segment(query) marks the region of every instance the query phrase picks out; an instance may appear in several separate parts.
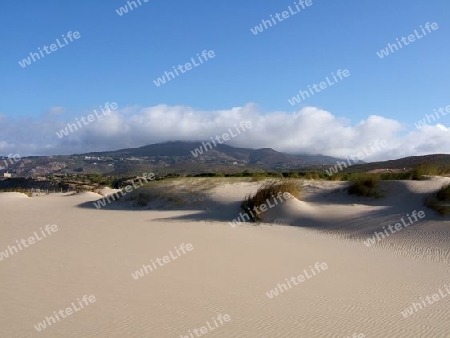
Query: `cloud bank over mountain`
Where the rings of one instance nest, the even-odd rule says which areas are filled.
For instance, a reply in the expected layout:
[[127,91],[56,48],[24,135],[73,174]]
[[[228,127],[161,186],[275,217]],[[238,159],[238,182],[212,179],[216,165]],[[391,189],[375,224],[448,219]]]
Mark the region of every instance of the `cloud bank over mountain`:
[[56,134],[83,116],[87,117],[93,110],[75,113],[63,107],[52,107],[38,118],[25,117],[14,119],[0,114],[0,155],[7,155],[14,152],[22,156],[35,155],[53,155],[81,153],[95,151],[113,150],[175,140],[190,141],[203,141],[222,134],[242,121],[250,121],[253,127],[225,143],[237,147],[260,148],[269,147],[279,151],[294,153],[320,154],[338,157],[345,157],[356,154],[377,140],[387,142],[387,146],[364,160],[367,161],[384,160],[416,155],[422,155],[434,153],[446,153],[450,148],[450,130],[442,124],[428,125],[419,129],[415,128],[413,123],[409,126],[404,125],[398,121],[380,116],[372,115],[361,121],[351,121],[315,107],[306,107],[294,112],[275,111],[271,112],[262,112],[255,104],[249,104],[244,107],[232,108],[228,110],[202,111],[191,107],[159,105],[152,107],[121,107],[95,122],[84,125],[62,139]]

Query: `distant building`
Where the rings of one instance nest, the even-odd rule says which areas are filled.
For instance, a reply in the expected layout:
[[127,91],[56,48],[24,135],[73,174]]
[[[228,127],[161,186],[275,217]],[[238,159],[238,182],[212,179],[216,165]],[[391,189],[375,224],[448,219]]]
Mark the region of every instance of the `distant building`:
[[3,177],[6,178],[11,178],[12,176],[12,174],[7,172],[3,174]]

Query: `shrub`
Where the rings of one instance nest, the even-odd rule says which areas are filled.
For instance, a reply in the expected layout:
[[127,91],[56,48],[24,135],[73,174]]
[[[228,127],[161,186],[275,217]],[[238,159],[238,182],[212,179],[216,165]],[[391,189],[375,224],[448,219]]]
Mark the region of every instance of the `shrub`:
[[99,189],[95,189],[93,192],[98,194],[104,197],[105,197],[105,194]]
[[151,198],[148,194],[143,193],[139,192],[134,202],[136,206],[143,207],[147,206],[148,202]]
[[194,175],[194,177],[224,177],[226,176],[222,173],[202,173]]
[[330,181],[342,181],[346,180],[347,176],[344,176],[348,174],[336,173],[338,174],[331,175],[327,175],[326,179]]
[[373,197],[378,198],[382,197],[382,195],[378,188],[379,188],[380,176],[375,174],[366,174],[356,177],[351,183],[348,189],[348,193],[363,197]]
[[280,181],[272,181],[266,182],[263,186],[259,188],[255,194],[251,196],[247,196],[241,204],[241,208],[253,221],[257,222],[262,220],[263,212],[259,213],[254,212],[250,214],[249,210],[254,210],[257,206],[258,208],[263,204],[265,204],[267,200],[272,200],[280,194],[278,193],[284,194],[283,193],[287,192],[294,196],[298,198],[300,195],[300,189],[298,185],[294,181],[290,180],[282,180]]
[[308,172],[304,177],[305,179],[310,180],[317,180],[321,179],[321,177],[320,173],[316,171],[311,171],[313,172]]
[[444,185],[436,194],[436,198],[441,201],[449,201],[450,199],[450,185],[448,184],[446,185]]
[[450,214],[450,184],[447,184],[442,187],[435,193],[425,199],[424,205],[436,211],[442,215],[446,215]]
[[440,165],[435,163],[432,163],[428,164],[421,164],[415,167],[412,172],[412,178],[415,180],[423,180],[428,178],[424,177],[425,176],[444,176],[449,174],[450,172],[450,167],[447,165]]
[[292,178],[300,178],[300,176],[298,172],[285,172],[287,173],[283,173],[283,177]]
[[412,172],[406,172],[394,173],[390,172],[388,173],[381,173],[381,180],[409,180],[414,179],[414,173]]

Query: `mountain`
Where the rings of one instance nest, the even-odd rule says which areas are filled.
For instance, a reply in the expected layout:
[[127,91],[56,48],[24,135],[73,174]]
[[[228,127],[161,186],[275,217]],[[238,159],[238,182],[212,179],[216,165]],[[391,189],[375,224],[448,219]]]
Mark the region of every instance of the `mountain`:
[[283,153],[270,148],[255,149],[237,148],[223,144],[218,144],[215,148],[210,140],[211,148],[204,142],[194,142],[175,141],[148,145],[142,147],[122,149],[114,151],[96,152],[81,154],[58,156],[43,156],[27,157],[0,172],[0,174],[8,170],[16,176],[39,176],[58,173],[77,173],[128,174],[149,171],[160,171],[184,174],[194,174],[208,172],[234,173],[246,170],[320,170],[335,164],[338,159],[332,157],[319,155],[298,155]]
[[[13,177],[33,177],[54,174],[93,173],[115,175],[132,175],[147,172],[161,173],[192,174],[219,172],[232,174],[241,172],[262,170],[266,171],[277,170],[289,171],[294,170],[316,170],[321,171],[336,165],[336,161],[345,161],[324,155],[292,154],[283,153],[270,148],[253,149],[245,148],[237,148],[223,144],[219,144],[211,149],[205,142],[173,141],[148,145],[137,148],[129,148],[111,151],[55,156],[40,156],[26,157],[17,162],[3,160],[0,156],[0,162],[4,168],[0,168],[0,179],[5,172],[13,173]],[[444,154],[433,154],[435,155],[415,156],[381,162],[356,164],[345,169],[341,172],[362,172],[411,169],[420,164],[450,165],[450,155]],[[208,150],[204,149],[204,143]]]

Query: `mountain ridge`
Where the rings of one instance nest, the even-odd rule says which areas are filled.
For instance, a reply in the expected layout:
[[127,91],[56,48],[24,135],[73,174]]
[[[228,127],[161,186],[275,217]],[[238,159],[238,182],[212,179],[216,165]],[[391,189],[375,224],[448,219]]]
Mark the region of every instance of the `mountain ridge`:
[[205,172],[218,172],[233,173],[248,170],[316,170],[326,166],[333,165],[340,159],[318,154],[290,154],[277,151],[271,148],[264,148],[256,149],[235,147],[224,144],[219,144],[215,147],[195,156],[193,154],[197,148],[204,147],[207,141],[171,141],[160,143],[150,144],[135,148],[126,148],[110,151],[101,151],[67,155],[41,156],[24,157],[20,162],[9,168],[14,174],[22,176],[44,175],[58,173],[82,173],[121,174],[145,170],[156,170],[162,167],[177,173],[186,173],[193,174]]

